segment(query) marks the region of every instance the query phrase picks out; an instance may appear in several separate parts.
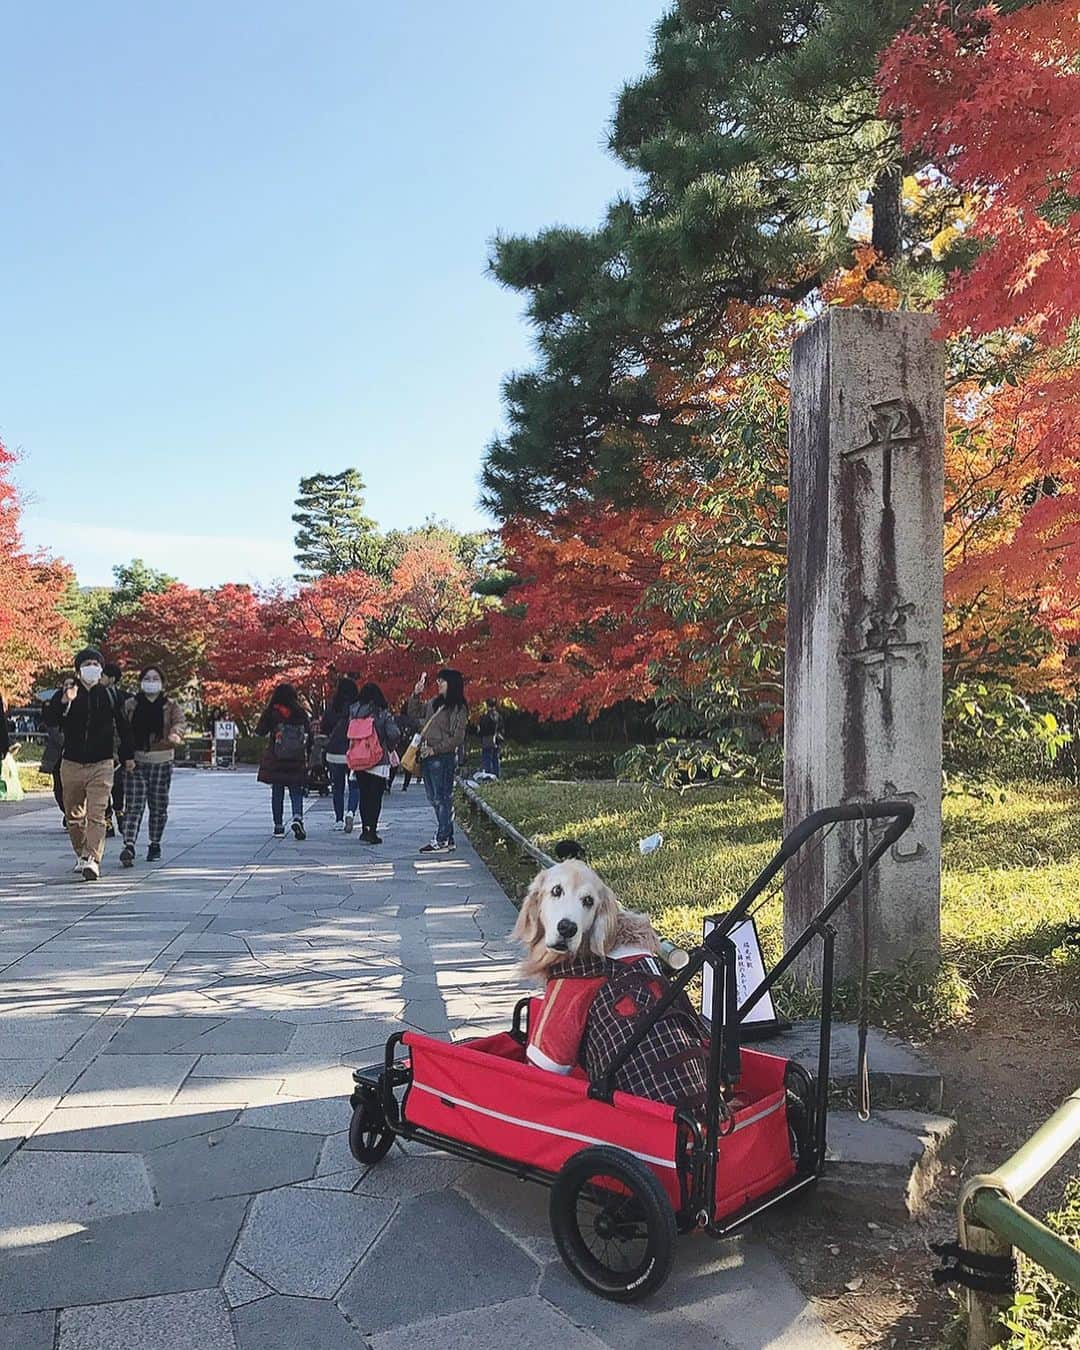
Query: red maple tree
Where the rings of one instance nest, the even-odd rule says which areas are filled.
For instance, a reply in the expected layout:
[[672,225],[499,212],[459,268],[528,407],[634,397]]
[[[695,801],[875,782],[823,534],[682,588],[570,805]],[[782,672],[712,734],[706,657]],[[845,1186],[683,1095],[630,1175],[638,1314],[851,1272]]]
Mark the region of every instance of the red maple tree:
[[0,689],[6,705],[29,696],[37,672],[67,667],[73,655],[70,647],[76,636],[61,607],[74,579],[71,570],[64,562],[42,553],[26,552],[20,530],[20,501],[12,478],[15,456],[0,443]]

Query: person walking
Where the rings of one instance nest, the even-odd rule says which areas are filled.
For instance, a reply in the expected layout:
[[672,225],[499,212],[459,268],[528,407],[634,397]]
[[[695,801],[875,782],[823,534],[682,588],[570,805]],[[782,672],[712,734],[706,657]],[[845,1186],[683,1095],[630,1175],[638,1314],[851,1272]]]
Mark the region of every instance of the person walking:
[[43,774],[51,777],[53,786],[53,795],[62,817],[61,826],[66,830],[67,825],[64,804],[61,777],[61,769],[63,744],[62,728],[45,724],[45,738],[39,770]]
[[360,700],[357,682],[349,676],[339,679],[333,699],[323,715],[320,725],[322,734],[327,737],[325,756],[330,779],[335,820],[331,827],[333,831],[352,832],[359,801],[359,786],[347,767],[348,727],[351,707]]
[[114,768],[114,740],[118,744],[120,759],[129,770],[134,767],[132,735],[124,711],[110,689],[100,685],[104,663],[100,652],[94,648],[84,648],[75,657],[76,679],[67,679],[43,710],[45,725],[62,729],[63,743],[60,773],[67,828],[77,861],[75,869],[87,881],[98,880],[105,841],[105,813],[112,787]]
[[436,817],[436,832],[433,840],[419,850],[424,854],[449,852],[455,848],[453,792],[458,753],[464,743],[468,720],[468,706],[465,698],[463,675],[454,669],[442,669],[437,674],[437,696],[429,701],[423,699],[427,682],[425,674],[418,680],[409,703],[409,716],[422,728],[413,739],[414,745],[419,737],[419,753],[425,790]]
[[284,800],[286,788],[289,792],[293,815],[290,828],[297,840],[305,840],[306,834],[303,819],[303,799],[311,730],[310,718],[301,705],[295,688],[292,684],[282,683],[274,690],[255,730],[255,735],[269,737],[269,742],[260,762],[257,781],[271,786],[271,797],[274,837],[285,837]]
[[499,779],[501,771],[500,752],[502,721],[494,698],[487,698],[485,709],[479,720],[478,729],[481,741],[482,774],[494,779]]
[[155,862],[161,858],[161,842],[168,814],[175,748],[182,744],[187,727],[183,711],[177,702],[165,694],[163,675],[159,668],[150,665],[140,673],[138,694],[127,699],[124,710],[130,725],[134,747],[135,768],[126,774],[124,794],[120,799],[124,803],[123,824],[124,845],[120,855],[121,865],[131,868],[135,860],[135,846],[145,808],[149,806],[149,843],[146,861]]
[[[114,746],[114,758],[115,762],[113,786],[106,812],[106,838],[112,838],[118,833],[123,834],[125,797],[125,778],[127,772],[118,757],[118,747]],[[130,696],[121,683],[123,676],[121,668],[115,663],[105,662],[100,684],[111,691],[114,701],[126,708]]]
[[[418,728],[409,714],[409,703],[406,699],[395,718],[400,734],[399,749],[408,745],[416,733]],[[399,767],[403,777],[402,792],[407,791],[413,776],[403,765],[396,766],[392,765],[388,787],[392,787],[395,778]]]
[[367,681],[359,691],[357,702],[350,708],[348,729],[349,737],[348,762],[354,773],[358,789],[363,842],[375,845],[383,842],[377,830],[383,800],[389,781],[391,769],[391,757],[400,739],[399,729],[388,708],[386,700],[379,686]]

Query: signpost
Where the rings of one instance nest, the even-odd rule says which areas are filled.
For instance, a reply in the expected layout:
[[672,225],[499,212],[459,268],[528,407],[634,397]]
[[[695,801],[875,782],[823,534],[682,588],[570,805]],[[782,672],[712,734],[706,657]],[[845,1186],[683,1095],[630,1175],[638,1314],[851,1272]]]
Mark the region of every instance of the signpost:
[[[748,918],[735,926],[728,935],[736,948],[736,973],[737,1001],[740,1007],[766,976],[766,971],[754,918]],[[770,990],[749,1011],[742,1025],[741,1035],[744,1040],[763,1039],[788,1028],[788,1024],[778,1018]],[[712,1007],[712,987],[713,971],[707,963],[702,974],[702,1011]],[[703,941],[715,927],[721,915],[704,919]]]
[[237,737],[236,722],[229,720],[219,720],[214,723],[211,759],[212,767],[235,768],[235,749]]

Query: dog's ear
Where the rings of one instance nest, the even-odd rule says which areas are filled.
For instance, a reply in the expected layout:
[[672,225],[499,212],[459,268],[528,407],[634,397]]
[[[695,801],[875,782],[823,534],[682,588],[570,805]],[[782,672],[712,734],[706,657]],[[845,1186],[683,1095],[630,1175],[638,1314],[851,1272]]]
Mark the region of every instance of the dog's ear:
[[596,913],[589,931],[589,944],[594,955],[604,958],[616,944],[616,935],[619,922],[620,908],[616,897],[609,887],[598,878],[595,892]]
[[547,874],[546,870],[537,874],[532,881],[521,906],[512,934],[513,938],[521,943],[526,948],[527,954],[531,952],[541,935],[540,926],[539,906],[544,891]]

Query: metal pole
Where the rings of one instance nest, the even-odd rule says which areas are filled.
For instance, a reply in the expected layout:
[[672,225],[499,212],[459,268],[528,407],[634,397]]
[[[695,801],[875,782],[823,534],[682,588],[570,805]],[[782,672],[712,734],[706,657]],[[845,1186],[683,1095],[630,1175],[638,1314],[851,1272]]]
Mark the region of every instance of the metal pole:
[[1065,1241],[1037,1219],[999,1193],[987,1190],[977,1194],[971,1205],[974,1216],[1000,1236],[1000,1240],[1007,1240],[1076,1292],[1080,1294],[1080,1251]]
[[998,1188],[1016,1202],[1022,1199],[1080,1139],[1080,1089],[1076,1089],[1062,1104],[1046,1122],[1003,1164],[993,1174]]

